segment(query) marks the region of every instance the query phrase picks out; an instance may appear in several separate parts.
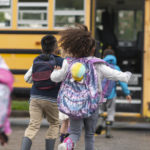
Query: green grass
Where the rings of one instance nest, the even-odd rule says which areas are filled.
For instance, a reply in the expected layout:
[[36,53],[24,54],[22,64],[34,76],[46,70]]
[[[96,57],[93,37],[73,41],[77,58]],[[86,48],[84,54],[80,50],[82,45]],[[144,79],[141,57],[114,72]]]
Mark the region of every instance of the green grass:
[[29,109],[29,105],[28,101],[24,101],[12,100],[12,110],[17,110],[28,111]]

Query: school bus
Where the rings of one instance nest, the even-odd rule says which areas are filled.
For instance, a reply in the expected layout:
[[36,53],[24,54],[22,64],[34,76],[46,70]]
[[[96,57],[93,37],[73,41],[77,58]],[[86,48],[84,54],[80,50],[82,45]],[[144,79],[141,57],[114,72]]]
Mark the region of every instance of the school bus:
[[102,52],[105,48],[114,48],[118,60],[118,64],[123,71],[129,71],[133,72],[133,76],[129,83],[129,88],[131,91],[131,95],[133,99],[131,103],[126,100],[121,92],[121,88],[117,86],[118,96],[116,102],[117,115],[125,116],[144,117],[150,117],[150,70],[148,66],[150,65],[150,0],[0,0],[0,53],[10,68],[15,78],[15,82],[14,86],[16,91],[29,89],[31,85],[24,82],[24,75],[32,64],[34,58],[41,53],[41,48],[40,41],[43,36],[47,34],[54,34],[58,40],[59,39],[58,32],[69,26],[73,26],[75,23],[86,24],[92,34],[99,43],[99,47],[95,56],[100,57]]

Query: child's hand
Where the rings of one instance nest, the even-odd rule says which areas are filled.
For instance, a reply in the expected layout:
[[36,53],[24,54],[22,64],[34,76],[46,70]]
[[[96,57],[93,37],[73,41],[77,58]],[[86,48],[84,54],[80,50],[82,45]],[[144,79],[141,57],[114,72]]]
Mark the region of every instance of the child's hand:
[[54,69],[59,70],[62,68],[59,66],[55,66]]
[[129,95],[127,95],[126,98],[130,103],[132,99],[133,98]]
[[8,142],[8,138],[7,135],[3,132],[1,133],[0,134],[0,143],[2,146],[6,146],[4,145]]

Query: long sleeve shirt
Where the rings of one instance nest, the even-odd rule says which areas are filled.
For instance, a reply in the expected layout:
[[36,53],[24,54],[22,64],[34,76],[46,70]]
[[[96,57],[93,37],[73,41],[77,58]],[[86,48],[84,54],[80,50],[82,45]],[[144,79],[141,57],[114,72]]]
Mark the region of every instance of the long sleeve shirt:
[[[131,73],[129,72],[123,72],[116,70],[113,69],[103,63],[95,63],[94,65],[96,69],[98,78],[99,90],[102,91],[102,87],[101,82],[104,78],[108,78],[108,79],[117,81],[119,81],[117,80],[122,81],[127,83],[129,80],[131,76]],[[60,82],[64,80],[66,76],[68,71],[69,65],[66,59],[65,61],[64,59],[63,63],[62,68],[58,70],[56,69],[52,72],[51,76],[51,80],[54,82]],[[86,57],[89,59],[93,58],[95,57]]]

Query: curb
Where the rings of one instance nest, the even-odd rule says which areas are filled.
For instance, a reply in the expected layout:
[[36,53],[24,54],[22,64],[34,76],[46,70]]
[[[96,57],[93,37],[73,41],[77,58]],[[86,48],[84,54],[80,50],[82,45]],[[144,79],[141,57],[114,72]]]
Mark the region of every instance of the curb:
[[[9,119],[12,126],[16,127],[20,126],[21,127],[27,127],[29,123],[29,118],[28,117],[24,118],[26,117],[22,118],[10,117],[10,119]],[[48,127],[49,125],[49,124],[46,119],[43,119],[41,123],[41,127]]]
[[[126,121],[122,122],[117,121],[115,122],[114,123],[112,127],[114,129],[121,130],[119,129],[124,130],[150,130],[150,123],[148,122],[124,122]],[[19,118],[15,117],[10,117],[10,121],[12,126],[16,127],[20,126],[21,127],[27,127],[29,123],[29,117],[20,118],[18,117]],[[43,119],[41,123],[41,127],[48,127],[49,125],[49,124],[46,119]]]
[[29,111],[24,111],[20,110],[22,111],[17,110],[13,110],[11,113],[10,117],[29,117]]

